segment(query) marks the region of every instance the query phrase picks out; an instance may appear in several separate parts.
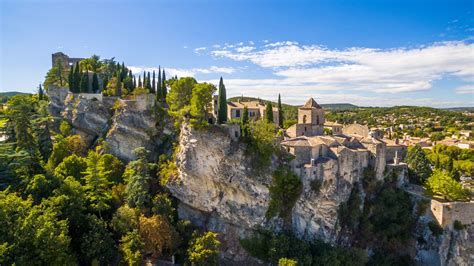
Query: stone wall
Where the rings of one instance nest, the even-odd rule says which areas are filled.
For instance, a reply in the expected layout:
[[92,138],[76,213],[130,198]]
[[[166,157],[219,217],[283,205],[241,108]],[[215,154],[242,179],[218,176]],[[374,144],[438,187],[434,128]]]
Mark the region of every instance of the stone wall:
[[93,100],[95,98],[97,100],[102,102],[103,100],[103,95],[100,93],[78,93],[80,94],[75,94],[79,97],[85,98],[85,99],[89,100]]
[[452,228],[454,221],[457,220],[464,224],[474,224],[474,202],[442,202],[432,199],[431,202],[431,210],[438,223],[444,227]]

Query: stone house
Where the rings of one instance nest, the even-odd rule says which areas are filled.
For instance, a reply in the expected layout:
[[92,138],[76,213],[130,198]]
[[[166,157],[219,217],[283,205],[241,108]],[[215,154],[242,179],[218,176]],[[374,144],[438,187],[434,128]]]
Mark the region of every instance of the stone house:
[[[228,121],[235,119],[241,119],[243,114],[244,107],[247,107],[250,120],[251,119],[257,119],[264,118],[266,114],[266,104],[261,101],[240,101],[235,102],[227,102],[227,117]],[[272,107],[273,115],[273,122],[278,125],[279,123],[279,113],[277,107]],[[216,113],[217,116],[217,110]]]
[[286,134],[290,137],[309,136],[316,136],[324,134],[325,112],[323,108],[311,97],[303,106],[298,109],[298,123],[290,127],[286,130]]
[[343,125],[336,122],[326,121],[324,124],[324,128],[332,131],[332,135],[338,135],[342,134],[342,131]]

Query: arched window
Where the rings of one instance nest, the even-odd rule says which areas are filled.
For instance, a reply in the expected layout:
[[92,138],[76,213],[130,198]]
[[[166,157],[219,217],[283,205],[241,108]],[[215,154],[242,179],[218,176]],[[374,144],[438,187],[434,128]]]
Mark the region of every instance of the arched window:
[[306,119],[307,121],[306,115],[303,115],[303,124],[306,124]]

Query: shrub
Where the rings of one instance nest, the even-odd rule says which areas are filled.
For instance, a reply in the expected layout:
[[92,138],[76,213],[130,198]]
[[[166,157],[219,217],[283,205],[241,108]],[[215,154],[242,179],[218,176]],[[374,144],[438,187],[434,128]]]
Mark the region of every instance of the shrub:
[[284,258],[280,258],[278,262],[278,266],[295,266],[297,265],[297,261],[292,259]]
[[311,188],[316,195],[318,195],[321,187],[322,185],[322,181],[317,179],[313,179],[315,180],[312,180],[310,184]]
[[434,221],[430,221],[428,224],[428,226],[433,235],[438,236],[442,234],[443,234],[443,229],[438,223]]
[[290,214],[292,209],[302,190],[302,185],[301,181],[297,175],[293,173],[290,169],[280,167],[274,172],[273,176],[273,180],[272,184],[269,189],[270,195],[270,201],[268,209],[266,215],[267,219],[269,219],[277,215],[278,215],[282,218],[287,218]]
[[453,224],[454,229],[457,230],[462,230],[466,227],[458,220],[455,220]]

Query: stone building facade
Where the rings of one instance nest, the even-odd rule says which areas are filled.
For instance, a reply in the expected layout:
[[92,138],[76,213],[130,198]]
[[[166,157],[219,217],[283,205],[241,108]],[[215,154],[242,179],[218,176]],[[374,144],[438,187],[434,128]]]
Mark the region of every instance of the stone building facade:
[[[228,111],[227,117],[228,121],[235,119],[242,119],[244,107],[247,107],[250,119],[260,119],[265,117],[266,113],[266,104],[262,101],[239,101],[235,102],[228,102],[227,107],[227,113]],[[274,107],[272,108],[273,114],[273,122],[278,125],[279,123],[279,115],[278,108]],[[217,111],[216,114],[217,116]]]
[[324,110],[313,98],[310,98],[303,106],[298,109],[298,123],[290,127],[286,130],[286,134],[291,137],[308,136],[316,136],[324,134],[324,125],[325,121]]

